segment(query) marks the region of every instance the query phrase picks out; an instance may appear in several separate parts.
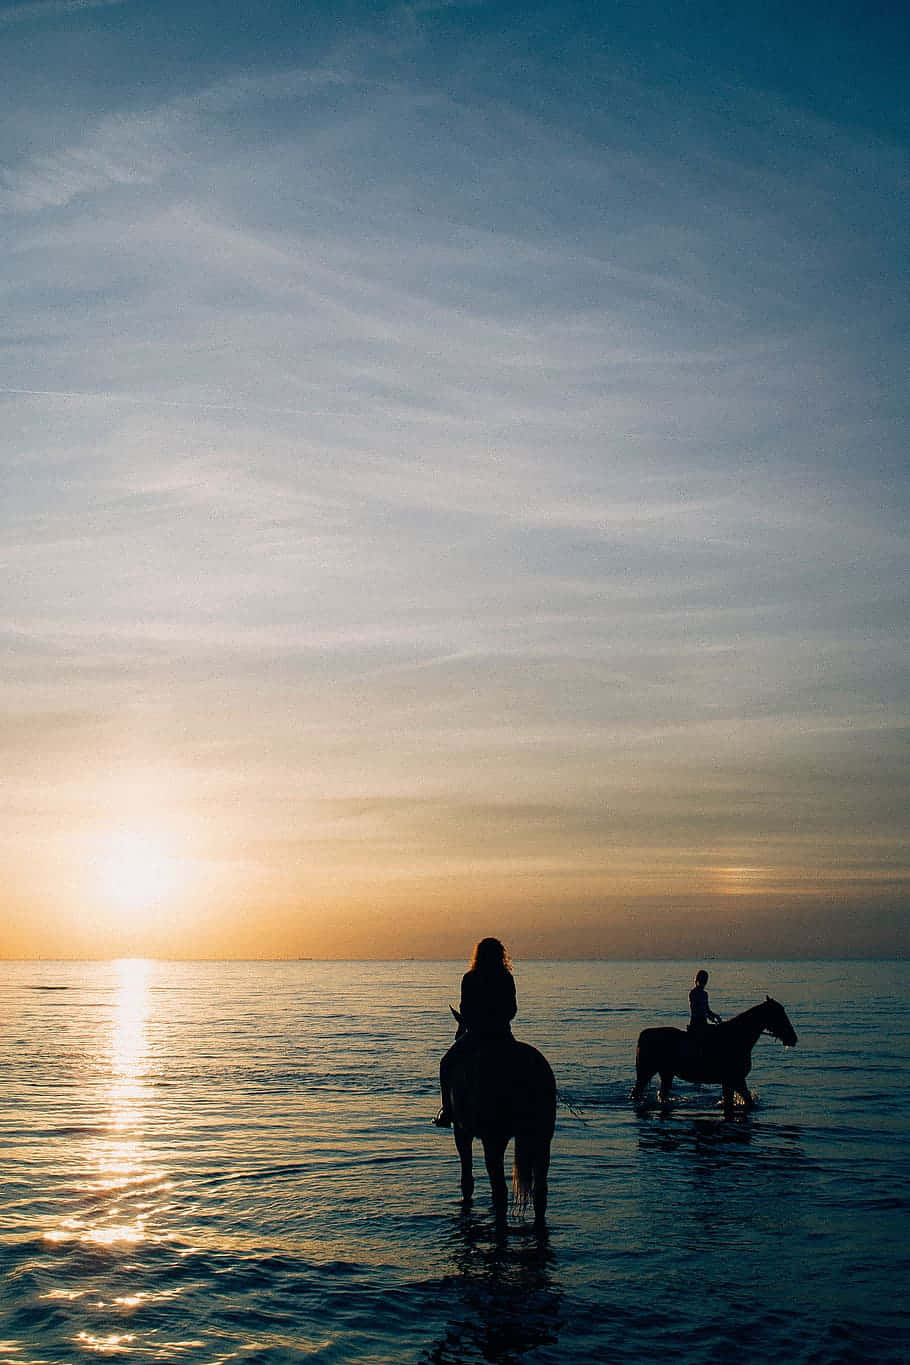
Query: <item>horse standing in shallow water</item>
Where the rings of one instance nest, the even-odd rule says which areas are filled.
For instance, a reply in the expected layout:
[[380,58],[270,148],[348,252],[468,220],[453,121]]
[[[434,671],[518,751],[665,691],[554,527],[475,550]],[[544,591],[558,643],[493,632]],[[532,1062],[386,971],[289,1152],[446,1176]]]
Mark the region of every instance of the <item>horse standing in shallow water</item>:
[[728,1021],[708,1028],[696,1037],[691,1033],[671,1027],[646,1028],[639,1036],[636,1057],[636,1081],[631,1097],[638,1102],[656,1071],[660,1076],[659,1103],[667,1104],[673,1076],[695,1083],[721,1083],[725,1112],[732,1112],[735,1094],[740,1094],[747,1108],[754,1105],[745,1083],[751,1068],[751,1051],[761,1034],[766,1031],[789,1047],[797,1044],[797,1036],[782,1006],[768,996],[765,1001]]
[[537,1225],[543,1224],[547,1204],[550,1146],[555,1126],[556,1088],[553,1072],[543,1055],[531,1046],[509,1036],[482,1041],[455,1060],[448,1079],[446,1100],[453,1118],[453,1134],[461,1165],[461,1191],[467,1205],[473,1196],[472,1144],[475,1137],[481,1140],[497,1219],[505,1219],[508,1199],[503,1163],[505,1150],[510,1138],[514,1138],[513,1195],[520,1208],[531,1200]]

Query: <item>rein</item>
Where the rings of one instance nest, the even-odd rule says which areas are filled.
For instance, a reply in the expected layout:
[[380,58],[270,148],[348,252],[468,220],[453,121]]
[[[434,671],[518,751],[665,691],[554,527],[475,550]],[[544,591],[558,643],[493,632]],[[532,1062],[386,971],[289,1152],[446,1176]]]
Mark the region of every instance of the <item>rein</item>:
[[[756,1039],[764,1033],[786,1045],[786,1040],[782,1030],[784,1023],[766,1022],[764,1016],[769,1012],[767,1007],[775,1002],[766,1001],[753,1007],[734,1017],[729,1023],[746,1025],[747,1021],[756,1022],[760,1024]],[[746,1028],[746,1032],[751,1031]]]

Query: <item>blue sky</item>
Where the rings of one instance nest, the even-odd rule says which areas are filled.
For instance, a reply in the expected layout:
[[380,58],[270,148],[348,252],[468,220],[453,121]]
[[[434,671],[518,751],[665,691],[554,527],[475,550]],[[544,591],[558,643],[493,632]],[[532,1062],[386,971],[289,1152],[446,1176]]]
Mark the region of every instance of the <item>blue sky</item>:
[[[0,7],[4,342],[2,371],[3,726],[7,952],[461,956],[477,934],[501,931],[519,954],[684,955],[906,951],[907,936],[907,499],[908,21],[896,6],[729,7],[631,4],[170,5],[96,0],[34,0]],[[155,850],[118,902],[104,874],[125,834]]]

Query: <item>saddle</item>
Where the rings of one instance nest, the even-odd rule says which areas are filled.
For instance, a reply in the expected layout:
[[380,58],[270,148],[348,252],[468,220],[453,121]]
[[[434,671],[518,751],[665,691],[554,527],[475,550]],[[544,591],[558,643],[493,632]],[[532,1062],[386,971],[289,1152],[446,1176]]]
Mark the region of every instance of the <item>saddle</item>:
[[697,1069],[704,1065],[712,1054],[712,1044],[711,1031],[709,1027],[686,1031],[680,1049],[680,1061],[692,1068]]

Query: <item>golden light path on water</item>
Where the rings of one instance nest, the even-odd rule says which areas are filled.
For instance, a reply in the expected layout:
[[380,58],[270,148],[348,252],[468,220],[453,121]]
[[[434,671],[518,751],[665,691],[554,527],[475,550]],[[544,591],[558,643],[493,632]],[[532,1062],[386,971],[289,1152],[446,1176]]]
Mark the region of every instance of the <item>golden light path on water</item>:
[[[75,1187],[84,1198],[85,1210],[64,1219],[58,1227],[45,1233],[45,1240],[51,1243],[79,1242],[100,1247],[134,1249],[142,1242],[161,1239],[148,1226],[160,1194],[172,1187],[165,1171],[150,1162],[145,1142],[149,1089],[148,1076],[149,1054],[148,1036],[150,963],[141,959],[125,959],[112,964],[117,975],[108,1054],[106,1079],[104,1083],[106,1116],[103,1132],[95,1139],[84,1178],[76,1176]],[[135,1335],[117,1330],[98,1334],[82,1331],[75,1338],[81,1348],[104,1354],[128,1353]],[[151,1296],[137,1291],[113,1296],[108,1305],[120,1325],[123,1310],[138,1307]],[[72,1291],[61,1287],[43,1297],[69,1301],[90,1291]]]

